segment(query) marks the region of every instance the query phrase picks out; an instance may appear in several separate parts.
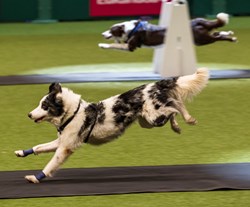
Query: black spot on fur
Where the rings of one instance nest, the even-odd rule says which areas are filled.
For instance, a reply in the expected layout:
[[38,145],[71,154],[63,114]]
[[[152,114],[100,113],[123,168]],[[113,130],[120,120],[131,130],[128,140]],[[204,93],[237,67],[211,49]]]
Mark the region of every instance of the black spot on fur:
[[50,93],[42,103],[42,106],[41,106],[44,110],[48,111],[49,114],[53,116],[57,117],[62,115],[64,111],[63,106],[64,108],[63,102],[61,98],[57,98],[56,95],[56,93]]
[[171,90],[172,90],[176,87],[176,83],[177,79],[175,78],[171,79],[163,80],[157,82],[152,86],[151,90],[148,91],[149,95],[149,99],[150,98],[154,100],[158,100],[157,101],[163,104],[165,104],[169,101],[168,100],[172,95]]
[[128,117],[123,115],[118,114],[117,116],[116,114],[115,120],[117,124],[119,124],[125,122],[125,119]]
[[121,36],[125,33],[124,30],[124,25],[119,26],[113,27],[110,29],[110,34],[111,32],[112,36],[117,37],[123,37]]
[[157,111],[161,106],[162,105],[156,104],[155,103],[154,107]]
[[91,129],[92,125],[94,125],[96,120],[97,114],[97,105],[93,103],[91,104],[85,108],[85,111],[86,117],[82,126],[81,127],[81,128],[78,134],[80,137],[87,138],[82,134],[84,133],[88,133],[86,134],[85,134],[86,136]]
[[122,100],[126,103],[132,103],[137,101],[141,101],[143,93],[142,95],[143,88],[144,90],[146,86],[147,85],[142,85],[134,89],[128,91],[120,95],[118,98]]
[[93,124],[96,114],[96,108],[97,110],[96,104],[91,104],[87,107],[86,107],[85,111],[86,117],[84,124],[84,128],[88,128],[89,126]]
[[158,127],[165,125],[168,121],[170,117],[163,115],[162,115],[157,118],[156,119],[154,122],[154,126],[160,126]]
[[141,86],[126,92],[120,95],[117,100],[112,109],[115,115],[114,116],[115,124],[118,125],[122,126],[123,125],[125,127],[129,125],[136,119],[137,115],[142,109],[143,103],[144,103],[143,98],[142,99],[143,94],[142,92],[145,87],[145,84]]
[[164,105],[168,107],[169,106],[173,106],[174,104],[174,102],[173,101],[169,101]]
[[103,103],[101,102],[100,102],[97,107],[98,109],[98,114],[97,121],[99,124],[103,124],[106,117],[105,112],[105,107]]

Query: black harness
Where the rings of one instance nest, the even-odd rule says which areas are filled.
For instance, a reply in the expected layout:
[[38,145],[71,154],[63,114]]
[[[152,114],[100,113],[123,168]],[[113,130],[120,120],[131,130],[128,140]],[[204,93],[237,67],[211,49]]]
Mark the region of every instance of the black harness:
[[[94,120],[86,137],[83,142],[86,143],[87,143],[92,132],[96,122],[98,113],[97,106],[96,104],[90,104],[89,106],[93,109],[94,115]],[[78,112],[80,108],[81,102],[82,104],[81,99],[76,110],[73,115],[66,120],[57,130],[61,135],[62,132],[65,128],[74,118]]]
[[146,21],[139,21],[137,25],[135,26],[133,30],[130,30],[132,31],[128,34],[128,38],[129,40],[132,36],[133,35],[138,31],[141,30],[147,30],[147,28],[148,22]]
[[75,116],[78,112],[80,108],[81,102],[81,100],[80,100],[77,108],[73,115],[66,120],[57,130],[60,134],[61,134],[65,127],[73,120]]

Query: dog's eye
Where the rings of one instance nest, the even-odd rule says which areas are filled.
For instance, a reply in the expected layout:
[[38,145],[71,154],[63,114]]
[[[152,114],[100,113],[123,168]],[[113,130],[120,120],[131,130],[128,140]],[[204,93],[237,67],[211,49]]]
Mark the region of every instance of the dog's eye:
[[49,107],[48,106],[46,103],[43,103],[41,107],[42,107],[43,110],[47,111]]

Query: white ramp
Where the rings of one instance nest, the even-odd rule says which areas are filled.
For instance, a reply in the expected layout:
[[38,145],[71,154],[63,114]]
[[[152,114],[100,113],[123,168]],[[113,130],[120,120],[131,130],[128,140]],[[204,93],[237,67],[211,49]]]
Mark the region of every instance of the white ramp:
[[196,70],[196,55],[193,42],[193,35],[191,29],[188,7],[187,2],[183,0],[173,0],[172,2],[168,2],[165,0],[163,0],[162,3],[159,25],[162,26],[167,27],[167,30],[163,47],[155,49],[153,60],[153,66],[154,72],[158,73],[164,77],[169,77],[186,75],[193,74]]

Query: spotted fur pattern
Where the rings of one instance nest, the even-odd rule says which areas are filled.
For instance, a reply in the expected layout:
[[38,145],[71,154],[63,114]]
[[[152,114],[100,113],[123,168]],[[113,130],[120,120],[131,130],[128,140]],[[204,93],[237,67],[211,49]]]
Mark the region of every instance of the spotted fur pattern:
[[55,125],[58,130],[58,138],[51,142],[34,146],[31,150],[18,150],[14,153],[19,157],[24,157],[30,154],[38,154],[48,152],[55,152],[53,157],[43,170],[39,175],[29,175],[25,177],[29,182],[38,183],[45,177],[50,176],[58,169],[73,152],[85,142],[95,145],[100,145],[111,141],[123,134],[130,125],[137,120],[141,126],[145,128],[162,127],[169,121],[173,131],[177,133],[181,132],[180,128],[175,118],[179,113],[186,123],[192,125],[196,124],[196,120],[189,114],[184,104],[184,101],[191,98],[199,93],[206,86],[209,76],[207,69],[201,68],[195,74],[181,77],[163,80],[153,83],[145,84],[121,94],[110,97],[97,103],[89,103],[85,101],[77,94],[66,88],[62,88],[59,83],[53,83],[49,88],[49,93],[42,98],[37,108],[29,113],[29,117],[36,122],[48,121]]

